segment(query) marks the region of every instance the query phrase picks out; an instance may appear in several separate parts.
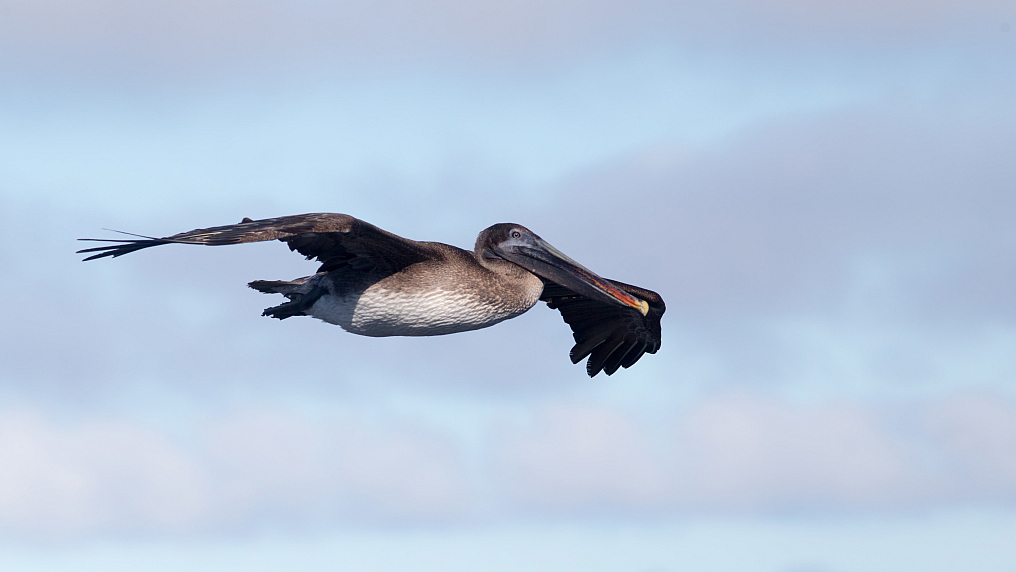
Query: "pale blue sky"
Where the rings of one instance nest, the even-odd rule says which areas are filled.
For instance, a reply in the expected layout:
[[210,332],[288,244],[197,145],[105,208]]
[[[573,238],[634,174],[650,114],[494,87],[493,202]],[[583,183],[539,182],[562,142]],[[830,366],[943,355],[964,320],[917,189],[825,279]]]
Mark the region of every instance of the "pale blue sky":
[[[35,4],[0,3],[12,16],[0,33],[0,258],[6,325],[0,336],[0,568],[27,570],[299,569],[871,571],[1010,570],[1016,556],[1004,539],[1016,537],[1016,230],[1016,32],[1016,12],[1006,2],[946,2],[928,8],[904,2],[804,5],[776,0],[699,3],[351,3],[110,3],[81,5],[56,0]],[[157,235],[254,218],[315,211],[346,212],[402,235],[470,247],[478,231],[494,222],[520,221],[596,272],[659,291],[668,301],[662,350],[617,375],[590,380],[566,359],[571,335],[558,315],[544,307],[488,330],[430,339],[367,339],[309,319],[278,322],[258,316],[271,299],[244,287],[249,280],[300,277],[314,268],[278,243],[216,249],[168,247],[81,265],[74,239],[114,229]]]

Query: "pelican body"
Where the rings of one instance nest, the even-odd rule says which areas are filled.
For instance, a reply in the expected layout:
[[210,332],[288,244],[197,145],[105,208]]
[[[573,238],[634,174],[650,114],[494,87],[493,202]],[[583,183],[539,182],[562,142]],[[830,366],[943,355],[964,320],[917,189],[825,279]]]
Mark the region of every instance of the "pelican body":
[[[476,260],[471,253],[452,246],[436,243],[416,243],[422,252],[428,252],[430,259],[408,266],[393,274],[385,275],[385,271],[351,272],[342,270],[322,273],[295,281],[299,286],[261,282],[253,282],[251,286],[264,292],[299,293],[306,304],[307,295],[316,291],[321,293],[303,313],[337,325],[352,333],[369,336],[425,336],[446,334],[483,328],[522,314],[537,303],[543,290],[543,282],[535,275],[512,264],[503,264],[496,260]],[[266,311],[276,317],[286,317],[288,310],[279,312],[272,308]]]
[[434,336],[484,328],[524,313],[542,300],[560,311],[572,329],[576,343],[570,356],[574,364],[588,356],[587,372],[591,377],[602,371],[610,375],[635,363],[644,353],[655,353],[660,345],[660,320],[666,306],[656,292],[602,278],[574,261],[520,224],[498,223],[479,233],[473,252],[442,243],[413,241],[393,234],[345,214],[315,213],[259,220],[244,219],[240,224],[200,229],[165,237],[106,241],[114,244],[78,251],[93,254],[84,260],[122,255],[161,244],[225,245],[271,240],[285,241],[291,249],[322,263],[315,274],[289,281],[256,280],[248,285],[261,292],[283,294],[289,301],[264,310],[263,315],[283,319],[293,316],[311,316],[336,325],[349,332],[367,336]]

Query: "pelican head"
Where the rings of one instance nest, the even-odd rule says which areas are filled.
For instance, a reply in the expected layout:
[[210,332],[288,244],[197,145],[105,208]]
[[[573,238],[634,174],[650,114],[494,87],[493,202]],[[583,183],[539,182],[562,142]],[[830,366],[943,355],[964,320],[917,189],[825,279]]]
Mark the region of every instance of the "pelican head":
[[625,292],[570,258],[524,226],[511,223],[499,223],[485,229],[478,236],[474,253],[479,261],[508,261],[548,281],[553,282],[594,300],[634,308],[644,315],[648,312],[648,303]]

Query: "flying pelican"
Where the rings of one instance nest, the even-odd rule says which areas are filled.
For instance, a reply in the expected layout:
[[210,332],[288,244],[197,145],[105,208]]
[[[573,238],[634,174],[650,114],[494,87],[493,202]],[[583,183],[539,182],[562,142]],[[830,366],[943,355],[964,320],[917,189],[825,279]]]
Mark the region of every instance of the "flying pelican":
[[522,225],[507,223],[496,224],[480,232],[472,252],[441,243],[408,240],[346,214],[314,213],[258,220],[244,218],[239,224],[198,229],[161,238],[142,236],[128,240],[80,239],[114,244],[84,249],[78,253],[94,253],[83,260],[120,256],[142,249],[169,243],[217,246],[278,239],[307,258],[322,262],[314,275],[287,281],[255,280],[248,285],[259,292],[283,294],[289,301],[264,310],[263,315],[283,319],[293,316],[312,316],[356,334],[371,336],[432,336],[484,328],[526,312],[540,300],[559,311],[572,330],[575,344],[569,355],[574,364],[589,356],[585,369],[591,378],[603,370],[608,376],[637,362],[644,353],[655,353],[661,345],[661,319],[666,307],[661,297],[653,291],[600,277],[571,259]]

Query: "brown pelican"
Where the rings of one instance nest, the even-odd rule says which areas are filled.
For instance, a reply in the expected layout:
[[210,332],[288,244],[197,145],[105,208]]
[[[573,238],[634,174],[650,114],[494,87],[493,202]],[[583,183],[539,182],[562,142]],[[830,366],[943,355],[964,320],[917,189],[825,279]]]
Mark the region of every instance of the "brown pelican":
[[283,294],[289,301],[264,310],[263,315],[283,319],[293,316],[311,316],[339,326],[348,332],[369,336],[422,336],[439,335],[484,328],[524,313],[541,300],[560,312],[571,328],[576,343],[569,355],[574,364],[589,356],[586,367],[589,377],[603,371],[608,375],[634,364],[645,353],[655,353],[661,345],[660,319],[666,308],[661,296],[649,290],[600,277],[574,261],[520,224],[498,223],[480,232],[473,253],[447,244],[408,240],[345,214],[315,213],[259,220],[243,219],[239,224],[200,229],[161,238],[142,236],[128,240],[80,239],[115,243],[77,251],[94,254],[83,260],[118,256],[161,244],[229,245],[278,239],[308,258],[322,262],[314,275],[287,281],[256,280],[248,285],[259,292]]

